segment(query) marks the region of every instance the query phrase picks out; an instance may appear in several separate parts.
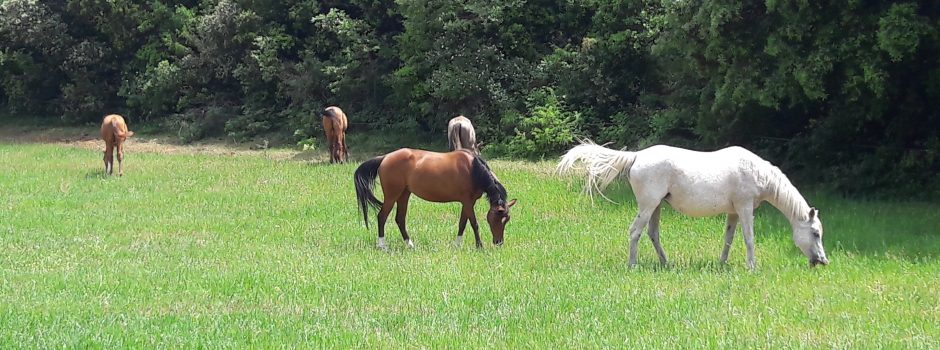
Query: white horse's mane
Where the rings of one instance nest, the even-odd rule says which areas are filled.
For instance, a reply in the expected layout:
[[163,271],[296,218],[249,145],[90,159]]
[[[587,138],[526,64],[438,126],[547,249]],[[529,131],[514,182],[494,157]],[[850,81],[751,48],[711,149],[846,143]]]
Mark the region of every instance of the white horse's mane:
[[770,197],[766,199],[791,220],[807,221],[810,206],[784,173],[777,167],[762,158],[760,164],[752,161],[747,161],[756,174],[759,185],[769,192]]

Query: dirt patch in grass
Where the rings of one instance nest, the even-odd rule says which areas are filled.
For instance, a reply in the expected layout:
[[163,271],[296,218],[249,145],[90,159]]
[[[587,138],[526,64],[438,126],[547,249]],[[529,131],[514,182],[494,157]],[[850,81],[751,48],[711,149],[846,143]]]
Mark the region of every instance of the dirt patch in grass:
[[[254,142],[238,143],[221,138],[208,139],[186,144],[181,143],[171,136],[161,135],[143,135],[137,134],[127,140],[126,146],[126,152],[135,152],[169,154],[201,154],[235,156],[253,155],[279,160],[295,160],[311,162],[328,161],[328,155],[322,151],[303,151],[282,147],[270,148],[263,142]],[[50,144],[94,150],[104,150],[104,142],[100,138],[99,131],[94,127],[52,127],[40,129],[23,126],[5,126],[0,129],[0,143],[31,143]]]

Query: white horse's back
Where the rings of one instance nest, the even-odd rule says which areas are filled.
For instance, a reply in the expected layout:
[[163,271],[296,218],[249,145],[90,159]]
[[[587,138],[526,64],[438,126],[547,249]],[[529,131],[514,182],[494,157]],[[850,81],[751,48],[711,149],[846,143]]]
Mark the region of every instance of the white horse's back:
[[739,147],[731,147],[712,152],[702,152],[661,145],[657,145],[637,152],[635,160],[628,174],[631,185],[636,192],[638,201],[657,203],[664,199],[675,209],[689,216],[708,216],[726,213],[735,213],[735,208],[742,205],[756,206],[759,202],[755,201],[761,194],[755,175],[755,167],[769,164],[749,151]]

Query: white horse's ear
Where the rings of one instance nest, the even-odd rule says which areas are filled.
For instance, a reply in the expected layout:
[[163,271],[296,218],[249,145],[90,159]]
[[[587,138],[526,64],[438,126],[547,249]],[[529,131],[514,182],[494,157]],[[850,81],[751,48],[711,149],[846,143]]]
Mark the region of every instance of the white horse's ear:
[[815,208],[810,207],[809,216],[810,220],[812,220],[818,216],[818,210]]

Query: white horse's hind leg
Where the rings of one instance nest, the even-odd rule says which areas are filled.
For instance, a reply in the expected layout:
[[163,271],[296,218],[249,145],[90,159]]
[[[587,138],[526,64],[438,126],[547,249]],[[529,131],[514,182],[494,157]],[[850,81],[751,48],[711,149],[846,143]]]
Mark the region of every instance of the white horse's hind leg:
[[637,258],[637,247],[639,239],[643,231],[650,219],[654,211],[657,206],[641,206],[638,213],[630,228],[630,243],[628,264],[635,267]]
[[738,214],[728,214],[724,239],[724,244],[720,258],[720,263],[726,263],[729,253],[730,248],[732,244],[733,239],[736,229],[738,221]]
[[667,264],[667,259],[663,249],[662,248],[660,242],[660,219],[661,203],[654,210],[649,221],[649,225],[648,234],[658,255],[661,264]]

